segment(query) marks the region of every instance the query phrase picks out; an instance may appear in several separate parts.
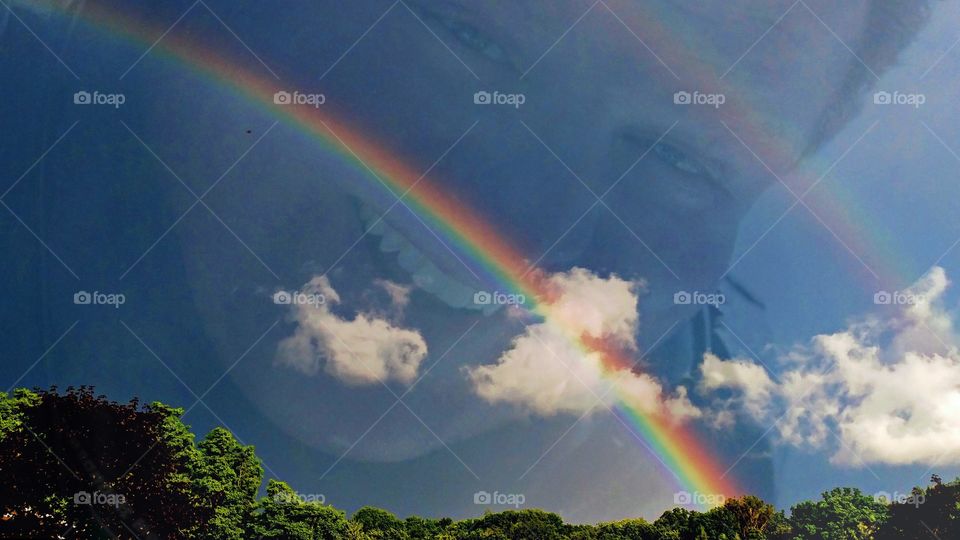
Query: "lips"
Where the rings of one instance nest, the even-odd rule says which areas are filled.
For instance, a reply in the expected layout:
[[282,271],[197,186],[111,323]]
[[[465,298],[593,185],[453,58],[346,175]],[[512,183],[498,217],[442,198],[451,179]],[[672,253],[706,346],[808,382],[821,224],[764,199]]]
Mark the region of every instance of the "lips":
[[[482,311],[486,314],[496,311],[498,306],[474,304],[473,298],[478,288],[442,270],[432,257],[416,246],[378,214],[369,206],[364,205],[361,208],[361,217],[368,234],[380,237],[379,248],[382,253],[394,254],[398,263],[410,276],[413,283],[420,289],[428,293],[450,307]],[[442,258],[450,258],[449,253],[436,256]],[[437,249],[445,248],[436,240]],[[422,232],[426,235],[431,235],[426,231]]]

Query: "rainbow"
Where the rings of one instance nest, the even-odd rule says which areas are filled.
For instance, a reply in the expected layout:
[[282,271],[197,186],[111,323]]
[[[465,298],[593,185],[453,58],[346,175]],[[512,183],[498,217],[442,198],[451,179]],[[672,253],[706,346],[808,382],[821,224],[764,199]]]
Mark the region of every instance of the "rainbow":
[[[682,85],[689,89],[721,93],[729,97],[723,108],[723,116],[743,141],[768,164],[778,158],[794,162],[804,136],[749,105],[763,101],[752,84],[739,84],[735,81],[736,69],[729,70],[732,77],[726,77],[730,62],[701,43],[693,43],[691,36],[698,35],[699,30],[692,28],[673,10],[651,4],[642,16],[624,17],[627,25],[648,44],[653,44],[660,59],[667,65],[682,66]],[[802,196],[809,185],[817,183],[818,187],[812,190],[803,198],[810,208],[811,219],[827,230],[847,253],[851,272],[863,277],[857,283],[871,294],[882,288],[899,288],[913,283],[923,272],[911,267],[907,258],[892,255],[906,252],[897,243],[891,228],[863,209],[855,193],[839,179],[827,176],[838,163],[816,155],[809,156],[792,171],[781,175],[775,185],[784,185],[798,196]],[[666,68],[657,73],[661,80],[676,83]],[[882,265],[870,264],[873,257],[881,259]],[[809,212],[800,206],[793,212]],[[615,27],[620,24],[615,18],[610,24]],[[808,9],[801,2],[797,10]],[[870,129],[860,137],[869,138]],[[624,31],[621,26],[610,31]]]
[[[172,31],[158,42],[154,51],[245,99],[280,121],[306,135],[359,171],[369,180],[369,188],[384,198],[403,193],[405,203],[482,275],[480,280],[506,291],[521,293],[534,300],[531,309],[548,323],[559,325],[583,354],[600,354],[610,378],[633,366],[633,359],[628,355],[581,335],[551,309],[551,291],[542,271],[531,267],[527,258],[485,219],[429,178],[423,176],[372,138],[360,133],[326,107],[281,107],[274,104],[274,94],[283,89],[274,78],[249,71],[239,64]],[[733,495],[739,493],[738,487],[692,430],[669,419],[666,414],[646,411],[627,396],[619,395],[621,401],[615,412],[636,431],[646,447],[683,490],[706,494]],[[152,45],[164,31],[149,26],[136,18],[89,2],[82,8],[82,20],[94,27],[142,45]],[[788,155],[793,148],[784,137],[767,137],[757,111],[733,103],[731,115],[744,119],[744,138],[756,142],[759,155]],[[718,74],[712,63],[704,60],[690,63],[691,56],[684,56],[683,45],[662,47],[690,67],[691,78],[704,88],[715,87]],[[866,250],[871,244],[836,203],[828,200],[829,221],[840,229],[856,249]],[[665,24],[641,23],[644,34],[653,42],[677,44]]]

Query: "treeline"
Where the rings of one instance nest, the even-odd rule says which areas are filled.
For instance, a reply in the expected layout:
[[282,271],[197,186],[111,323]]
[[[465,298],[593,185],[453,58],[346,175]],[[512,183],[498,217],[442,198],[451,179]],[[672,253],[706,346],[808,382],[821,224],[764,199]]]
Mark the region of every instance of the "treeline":
[[852,488],[839,488],[823,494],[822,499],[793,505],[788,515],[752,495],[731,499],[706,513],[677,508],[669,510],[652,523],[639,518],[594,525],[565,524],[559,515],[539,510],[506,511],[458,521],[415,517],[400,519],[380,508],[364,507],[348,518],[344,512],[297,493],[286,483],[270,478],[264,495],[259,494],[265,472],[252,447],[240,444],[229,431],[218,427],[198,441],[181,420],[182,410],[159,403],[115,403],[85,387],[65,390],[16,390],[12,395],[0,393],[0,538],[103,538],[300,539],[361,540],[369,539],[608,540],[943,540],[960,538],[960,480],[946,483],[934,475],[929,484],[893,501],[882,501]]

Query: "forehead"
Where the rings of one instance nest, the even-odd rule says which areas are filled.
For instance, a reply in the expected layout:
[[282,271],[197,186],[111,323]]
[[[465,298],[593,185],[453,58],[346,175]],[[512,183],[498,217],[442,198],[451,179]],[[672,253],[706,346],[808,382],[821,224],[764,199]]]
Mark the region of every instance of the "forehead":
[[[530,65],[548,50],[531,77],[575,78],[593,86],[595,92],[632,95],[638,106],[662,104],[665,98],[680,90],[724,93],[727,97],[726,115],[721,111],[698,111],[702,125],[712,116],[723,118],[730,127],[742,132],[775,133],[796,148],[796,157],[807,146],[822,113],[835,100],[843,99],[843,84],[852,64],[858,61],[855,52],[869,5],[869,0],[848,0],[841,4],[828,0],[654,0],[554,1],[538,0],[484,1],[448,0],[430,5],[444,5],[463,12],[486,31],[498,33],[522,57],[521,64]],[[715,123],[698,135],[708,140],[726,132],[722,124]]]

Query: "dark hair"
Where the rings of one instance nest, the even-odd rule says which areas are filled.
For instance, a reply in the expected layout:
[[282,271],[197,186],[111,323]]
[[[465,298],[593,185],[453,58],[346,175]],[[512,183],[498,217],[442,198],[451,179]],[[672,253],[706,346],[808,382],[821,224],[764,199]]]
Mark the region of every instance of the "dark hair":
[[875,86],[876,78],[895,64],[901,51],[910,43],[929,18],[930,0],[873,0],[869,9],[864,32],[857,40],[853,50],[860,60],[854,59],[830,106],[822,113],[811,136],[810,142],[801,156],[809,156],[828,142],[860,111],[863,95]]

